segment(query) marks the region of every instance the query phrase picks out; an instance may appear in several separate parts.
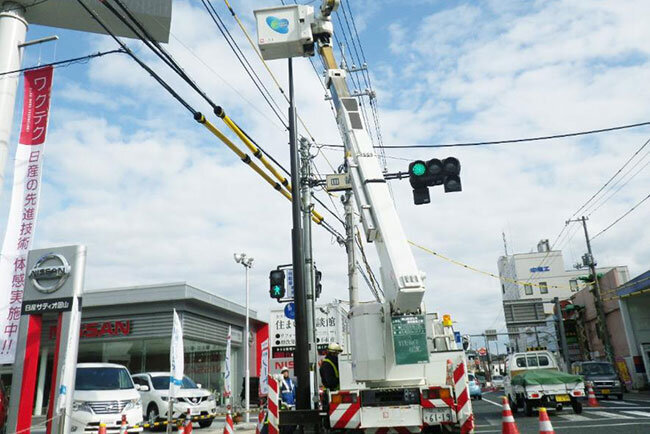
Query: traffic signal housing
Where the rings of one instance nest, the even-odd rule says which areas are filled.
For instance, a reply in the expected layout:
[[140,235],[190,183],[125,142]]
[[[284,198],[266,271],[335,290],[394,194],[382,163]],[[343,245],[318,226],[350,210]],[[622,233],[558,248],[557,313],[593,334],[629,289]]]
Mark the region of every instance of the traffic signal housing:
[[442,160],[435,158],[427,161],[419,160],[415,160],[409,164],[409,181],[413,189],[414,203],[417,205],[430,203],[430,197],[428,188],[439,185],[443,185],[445,193],[462,191],[462,187],[460,177],[460,161],[454,157],[449,157]]
[[322,277],[322,272],[316,269],[315,272],[314,285],[315,299],[317,299],[320,297],[322,290],[322,285],[321,281]]
[[269,292],[271,297],[275,299],[279,302],[284,298],[286,293],[285,282],[285,274],[283,270],[272,270],[269,277],[270,281],[270,288]]

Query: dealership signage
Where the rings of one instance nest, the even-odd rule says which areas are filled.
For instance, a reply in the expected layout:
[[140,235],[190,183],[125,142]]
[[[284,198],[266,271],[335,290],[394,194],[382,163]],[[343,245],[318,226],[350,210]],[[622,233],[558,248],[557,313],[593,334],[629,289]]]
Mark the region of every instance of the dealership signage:
[[[127,336],[131,333],[131,320],[123,320],[121,321],[114,321],[94,322],[82,323],[80,330],[80,338],[97,338],[104,337]],[[56,337],[56,326],[51,326],[49,330],[49,335],[52,340]]]

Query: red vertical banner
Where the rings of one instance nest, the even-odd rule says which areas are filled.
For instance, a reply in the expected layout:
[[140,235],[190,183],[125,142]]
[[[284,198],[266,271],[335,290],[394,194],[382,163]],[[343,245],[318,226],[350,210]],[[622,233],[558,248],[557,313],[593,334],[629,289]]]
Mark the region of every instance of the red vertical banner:
[[[42,320],[42,315],[30,315],[27,324],[28,328],[25,355],[25,359],[19,363],[23,363],[23,372],[16,428],[17,432],[24,432],[29,433],[31,425],[34,400],[34,395],[36,388],[36,380],[40,346],[41,342]],[[13,381],[19,381],[17,378]]]
[[0,364],[10,364],[14,362],[16,345],[26,273],[27,254],[32,244],[35,231],[40,193],[43,151],[48,119],[53,70],[51,66],[26,72],[24,76],[24,97],[22,126],[20,140],[15,153],[14,174],[11,201],[6,230],[0,257]]
[[47,123],[49,115],[50,100],[53,72],[53,66],[42,68],[25,72],[24,77],[25,84],[23,106],[23,115],[19,143],[27,145],[36,145],[43,144],[45,140],[47,128]]
[[256,343],[257,341],[257,358],[256,356],[257,364],[256,373],[260,380],[259,383],[259,395],[263,396],[268,394],[268,380],[270,356],[269,333],[269,326],[265,324],[257,330]]

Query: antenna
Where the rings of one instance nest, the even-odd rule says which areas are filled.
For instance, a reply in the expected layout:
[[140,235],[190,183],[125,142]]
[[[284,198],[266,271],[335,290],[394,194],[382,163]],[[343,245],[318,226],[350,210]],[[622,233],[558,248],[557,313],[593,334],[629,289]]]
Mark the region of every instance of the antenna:
[[502,231],[502,235],[503,241],[504,246],[505,256],[508,256],[508,252],[506,236],[505,231]]

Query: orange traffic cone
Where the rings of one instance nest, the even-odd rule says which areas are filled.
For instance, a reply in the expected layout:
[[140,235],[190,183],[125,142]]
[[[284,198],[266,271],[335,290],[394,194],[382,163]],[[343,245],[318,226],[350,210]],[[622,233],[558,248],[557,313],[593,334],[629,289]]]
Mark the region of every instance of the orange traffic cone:
[[520,434],[512,413],[507,396],[504,396],[502,399],[503,408],[502,409],[502,434]]
[[547,413],[546,408],[540,406],[539,410],[539,434],[556,434],[552,426],[551,422]]
[[191,434],[193,428],[192,424],[192,420],[190,412],[190,410],[188,407],[184,423],[184,434]]
[[185,432],[185,427],[183,423],[182,422],[179,424],[177,424],[177,433],[180,434],[184,434]]
[[588,406],[591,407],[598,407],[600,406],[598,401],[597,400],[592,386],[591,383],[587,383],[588,391]]
[[229,410],[226,417],[226,422],[224,428],[223,434],[234,434],[234,424]]
[[99,429],[98,434],[107,434],[107,430],[106,425],[105,423],[100,423],[99,425]]
[[122,415],[120,428],[119,433],[120,434],[126,434],[127,432],[128,424],[126,419],[126,415]]

